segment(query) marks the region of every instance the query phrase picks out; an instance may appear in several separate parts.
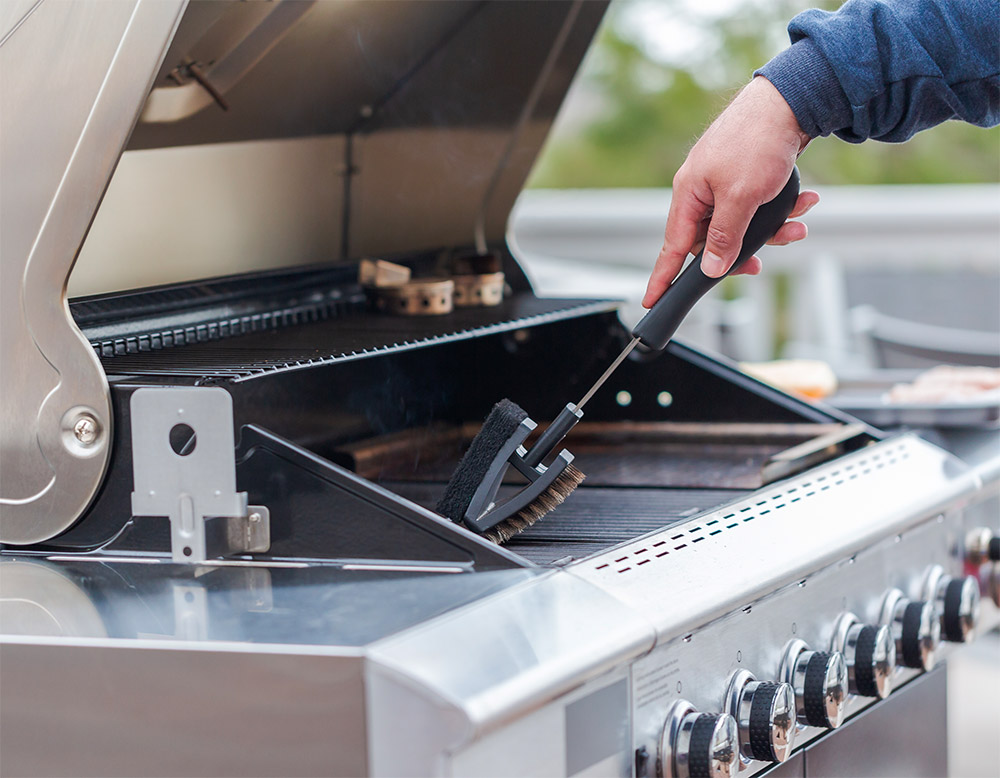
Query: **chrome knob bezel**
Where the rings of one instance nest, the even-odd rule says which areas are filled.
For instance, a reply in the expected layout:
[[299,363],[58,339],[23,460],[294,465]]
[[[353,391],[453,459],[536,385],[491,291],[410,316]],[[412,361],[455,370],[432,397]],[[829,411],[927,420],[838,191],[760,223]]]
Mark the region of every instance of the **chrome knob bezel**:
[[965,541],[965,557],[967,562],[976,567],[991,561],[995,562],[1000,560],[991,559],[990,551],[991,543],[997,536],[991,528],[979,527],[971,530],[967,533]]
[[[660,735],[656,768],[659,778],[699,778],[691,773],[690,754],[692,733],[696,722],[702,716],[688,700],[679,700],[670,707]],[[715,719],[712,736],[713,752],[708,759],[711,770],[711,778],[734,778],[740,766],[738,729],[735,720],[727,713],[711,714]],[[733,757],[728,760],[719,760],[715,754],[715,748],[721,743],[723,755],[727,748]]]
[[[980,600],[979,581],[971,576],[957,578],[946,574],[940,565],[934,565],[927,569],[921,590],[924,599],[933,603],[940,625],[942,640],[963,643],[968,642],[974,637],[978,623]],[[952,615],[947,607],[948,590],[951,583],[961,581],[961,595],[958,605],[959,613]],[[949,623],[957,619],[957,623]]]
[[[725,698],[725,709],[736,720],[739,736],[740,762],[745,765],[754,760],[779,763],[785,761],[793,750],[798,729],[796,699],[792,685],[782,681],[772,684],[760,681],[748,670],[739,670],[734,673],[729,682]],[[755,753],[752,740],[752,732],[755,695],[769,693],[764,687],[776,686],[767,711],[767,754]]]
[[[885,594],[880,612],[879,624],[887,626],[892,634],[896,649],[897,671],[901,671],[905,667],[929,671],[935,666],[937,653],[941,638],[941,624],[933,603],[925,601],[911,601],[898,589],[891,589]],[[907,610],[914,605],[920,605],[919,623],[916,628],[916,634],[912,636],[907,634]],[[908,638],[916,640],[918,644],[915,652],[908,650],[908,646],[904,644]],[[916,653],[920,661],[914,661],[911,656]],[[911,660],[907,661],[909,655]]]
[[[968,643],[975,637],[980,607],[980,590],[978,580],[971,576],[949,578],[939,584],[940,600],[942,604],[940,624],[944,639],[953,642]],[[959,593],[953,598],[952,589]],[[958,613],[951,613],[955,608]]]
[[[863,624],[854,613],[844,613],[838,618],[831,643],[831,650],[841,652],[847,665],[850,692],[854,695],[885,699],[892,691],[894,674],[896,666],[896,646],[888,627]],[[857,659],[859,641],[868,625],[876,630],[872,649],[871,664],[871,680],[874,686],[876,694],[864,693],[868,690],[859,687],[859,677]],[[868,684],[861,683],[862,687]]]
[[673,704],[669,710],[660,735],[657,758],[657,773],[660,778],[683,778],[677,774],[675,763],[675,755],[678,737],[682,723],[688,715],[696,713],[694,706],[686,700],[679,700]]
[[836,729],[842,724],[846,714],[846,704],[849,693],[849,683],[846,663],[842,654],[838,651],[822,652],[828,654],[822,688],[824,717],[825,723],[821,725],[811,723],[806,709],[807,703],[806,681],[810,660],[821,651],[809,649],[805,642],[795,638],[786,645],[779,668],[778,679],[791,685],[795,698],[797,722],[799,730],[804,729],[808,726],[820,726],[827,729]]

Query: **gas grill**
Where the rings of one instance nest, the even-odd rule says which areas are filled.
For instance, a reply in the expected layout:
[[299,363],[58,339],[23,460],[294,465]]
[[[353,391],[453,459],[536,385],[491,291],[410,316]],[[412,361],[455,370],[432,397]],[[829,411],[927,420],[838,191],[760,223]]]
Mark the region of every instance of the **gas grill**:
[[[15,4],[0,34],[0,67],[24,87],[3,87],[3,430],[0,496],[0,742],[6,771],[26,775],[759,775],[940,775],[946,771],[945,656],[997,621],[995,571],[1000,532],[990,512],[1000,483],[1000,456],[971,465],[912,434],[887,435],[838,411],[796,399],[744,375],[726,361],[674,341],[661,353],[633,352],[564,443],[588,478],[559,508],[501,547],[433,510],[456,464],[493,403],[507,396],[544,421],[594,381],[629,338],[613,301],[538,298],[504,238],[508,214],[605,9],[597,2],[40,2]],[[504,272],[503,300],[423,316],[418,288],[410,317],[388,312],[358,269],[371,257],[395,263],[408,278],[441,280],[479,262]],[[902,749],[894,738],[903,726],[921,732]]]

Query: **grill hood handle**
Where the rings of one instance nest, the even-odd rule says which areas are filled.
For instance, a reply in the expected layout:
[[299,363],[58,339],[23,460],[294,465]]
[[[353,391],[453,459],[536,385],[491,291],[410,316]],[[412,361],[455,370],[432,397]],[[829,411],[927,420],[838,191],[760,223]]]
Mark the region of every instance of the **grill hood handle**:
[[705,275],[701,269],[702,251],[697,254],[632,331],[632,335],[650,349],[662,350],[673,336],[680,324],[696,303],[725,277],[735,272],[776,233],[793,211],[799,192],[799,172],[794,166],[789,180],[776,197],[759,208],[748,225],[738,257],[729,271],[723,276],[716,278]]

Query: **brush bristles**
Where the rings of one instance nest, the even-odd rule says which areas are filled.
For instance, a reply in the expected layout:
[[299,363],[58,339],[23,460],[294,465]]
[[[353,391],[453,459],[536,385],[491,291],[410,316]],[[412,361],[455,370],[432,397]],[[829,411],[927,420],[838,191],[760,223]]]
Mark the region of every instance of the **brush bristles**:
[[541,493],[537,499],[516,514],[485,531],[484,536],[495,543],[502,544],[532,525],[563,502],[580,484],[585,479],[585,474],[570,463],[545,491]]

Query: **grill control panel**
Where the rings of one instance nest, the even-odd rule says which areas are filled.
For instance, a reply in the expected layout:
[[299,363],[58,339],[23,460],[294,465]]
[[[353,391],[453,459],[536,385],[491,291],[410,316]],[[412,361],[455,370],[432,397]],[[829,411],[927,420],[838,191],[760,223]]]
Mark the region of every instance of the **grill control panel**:
[[[895,689],[931,669],[947,654],[947,644],[965,642],[974,636],[979,609],[979,585],[974,578],[960,576],[961,560],[947,558],[947,549],[954,548],[955,524],[943,516],[934,516],[905,533],[880,540],[868,548],[731,611],[698,630],[662,643],[632,666],[633,745],[659,755],[636,773],[640,776],[750,776],[788,758],[798,748],[891,695]],[[724,755],[732,744],[733,758]]]

